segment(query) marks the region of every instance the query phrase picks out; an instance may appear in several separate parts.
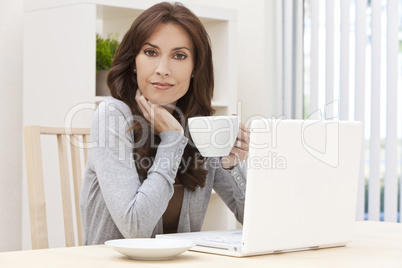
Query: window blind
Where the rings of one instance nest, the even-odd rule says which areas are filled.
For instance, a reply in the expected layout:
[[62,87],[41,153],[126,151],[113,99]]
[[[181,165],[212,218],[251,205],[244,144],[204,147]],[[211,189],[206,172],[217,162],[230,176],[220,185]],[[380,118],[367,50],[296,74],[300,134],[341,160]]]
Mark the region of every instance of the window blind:
[[[300,101],[295,96],[299,90],[303,91],[303,112],[305,119],[319,109],[327,112],[327,118],[338,118],[342,120],[355,120],[362,121],[365,129],[359,180],[356,220],[383,220],[393,222],[398,222],[402,201],[397,194],[401,195],[400,182],[400,147],[401,139],[398,131],[401,127],[402,117],[397,111],[402,104],[397,91],[401,92],[400,77],[402,73],[399,46],[402,37],[400,15],[400,0],[348,0],[334,1],[304,0],[303,37],[303,55],[302,64],[304,75],[302,88],[289,86],[289,79],[296,79],[294,72],[285,77],[286,66],[300,64],[297,56],[287,53],[299,51],[288,47],[299,47],[299,40],[294,38],[301,31],[289,21],[296,18],[297,7],[296,1],[284,0],[282,4],[283,10],[283,78],[284,114],[289,118],[296,118],[295,113]],[[334,105],[326,109],[332,103],[339,103],[339,107]]]

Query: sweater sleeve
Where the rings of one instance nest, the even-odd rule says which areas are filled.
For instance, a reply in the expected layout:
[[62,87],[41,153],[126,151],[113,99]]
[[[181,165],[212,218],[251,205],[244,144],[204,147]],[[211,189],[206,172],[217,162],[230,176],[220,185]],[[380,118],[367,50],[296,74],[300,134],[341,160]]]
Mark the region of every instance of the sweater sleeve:
[[92,167],[96,174],[103,197],[108,210],[118,229],[125,238],[150,237],[157,223],[163,214],[174,191],[173,187],[179,163],[177,159],[181,158],[188,141],[183,135],[176,131],[167,131],[160,133],[161,142],[157,150],[153,163],[148,158],[139,159],[141,165],[152,165],[149,170],[146,179],[141,183],[134,161],[135,149],[140,144],[134,144],[133,132],[129,128],[135,120],[131,115],[131,111],[123,109],[128,107],[121,107],[104,104],[99,107],[96,115],[93,120],[91,131],[92,140],[97,142],[97,146],[91,149]]
[[228,207],[234,214],[237,220],[241,223],[243,223],[244,209],[245,201],[246,179],[246,168],[245,161],[240,163],[230,170],[226,170],[222,167],[220,158],[215,158],[214,161],[217,162],[216,166],[214,184],[213,188],[225,203]]

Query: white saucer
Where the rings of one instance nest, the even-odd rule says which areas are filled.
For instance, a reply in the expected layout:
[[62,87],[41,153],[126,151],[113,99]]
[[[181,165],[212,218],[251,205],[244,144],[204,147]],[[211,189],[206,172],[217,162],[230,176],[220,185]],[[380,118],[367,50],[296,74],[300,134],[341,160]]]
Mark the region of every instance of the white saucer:
[[128,258],[138,260],[168,260],[186,251],[196,244],[190,241],[179,239],[166,239],[144,238],[139,238],[137,239],[119,239],[106,241],[105,244],[113,248],[117,251],[127,256]]

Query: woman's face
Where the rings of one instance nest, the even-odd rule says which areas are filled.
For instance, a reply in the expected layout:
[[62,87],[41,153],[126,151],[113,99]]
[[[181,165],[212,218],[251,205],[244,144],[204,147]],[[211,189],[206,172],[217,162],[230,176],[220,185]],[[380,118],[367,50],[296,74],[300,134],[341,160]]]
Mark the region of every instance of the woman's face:
[[169,23],[167,24],[160,24],[146,41],[143,45],[139,53],[135,58],[137,74],[137,80],[138,86],[143,95],[152,103],[157,104],[168,104],[175,105],[178,99],[185,95],[188,90],[194,65],[194,50],[192,41],[185,30],[176,24]]

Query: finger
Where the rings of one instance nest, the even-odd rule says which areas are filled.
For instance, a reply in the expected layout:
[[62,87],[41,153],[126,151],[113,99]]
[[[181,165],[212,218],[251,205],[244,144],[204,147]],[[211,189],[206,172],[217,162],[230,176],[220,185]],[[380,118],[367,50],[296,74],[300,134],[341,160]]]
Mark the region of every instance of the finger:
[[244,130],[246,132],[250,132],[250,131],[245,125],[243,122],[240,122],[240,129]]
[[149,100],[145,98],[145,97],[140,90],[141,89],[137,89],[135,99],[138,101],[136,102],[141,102],[142,106],[148,110],[149,112],[148,106],[151,106],[152,104]]
[[[239,129],[237,137],[239,140],[244,141],[248,143],[249,143],[249,137],[250,129],[246,127],[244,123],[240,121],[239,124]],[[237,116],[237,114],[232,114],[233,116]]]
[[151,115],[151,108],[149,103],[147,99],[142,95],[141,96],[140,95],[138,99],[139,101],[139,102],[149,115],[150,113]]
[[142,95],[140,90],[138,88],[135,95],[135,99],[138,105],[140,106],[141,102],[140,103],[140,98]]
[[242,130],[245,134],[249,134],[245,136],[249,136],[250,132],[250,129],[246,127],[244,123],[242,122],[240,122],[240,130]]
[[243,149],[248,151],[249,147],[250,137],[250,133],[247,132],[243,130],[239,130],[236,141],[235,146],[239,148],[243,148]]
[[136,98],[142,95],[141,91],[139,90],[141,89],[137,89],[136,92],[135,98]]
[[233,147],[231,151],[229,152],[237,155],[238,155],[244,158],[248,153],[249,152],[237,147]]
[[247,151],[249,151],[249,143],[248,143],[244,141],[239,140],[241,139],[237,139],[234,147],[235,147],[242,150]]
[[149,99],[148,101],[147,99],[149,110],[150,115],[153,121],[154,120],[157,118],[161,118],[159,117],[162,116],[162,109],[164,109],[163,107],[158,104],[156,104],[152,103]]
[[245,134],[244,130],[240,129],[239,130],[237,134],[237,139],[241,141],[246,141],[245,136]]
[[135,99],[138,100],[139,100],[140,97],[144,97],[146,99],[144,95],[142,93],[140,89],[138,88],[136,92]]
[[250,141],[250,132],[248,132],[242,129],[240,129],[238,133],[238,139],[242,141],[243,142],[248,144]]
[[230,158],[228,159],[234,159],[231,161],[233,161],[232,165],[234,166],[241,162],[241,159],[240,161],[239,156],[233,153],[230,153],[228,157]]
[[165,109],[159,104],[155,104],[153,103],[149,100],[144,97],[145,101],[146,99],[146,105],[144,102],[144,104],[147,108],[147,109],[151,116],[153,118],[158,115],[158,113],[162,110],[160,109]]
[[151,119],[150,118],[150,115],[147,109],[144,105],[144,97],[140,97],[142,96],[140,92],[139,94],[137,90],[136,96],[135,98],[138,105],[142,113],[147,120]]
[[155,109],[159,107],[163,107],[159,104],[155,104],[153,103],[148,99],[147,99],[144,97],[147,102],[149,106],[150,107]]
[[141,102],[141,97],[143,97],[142,92],[141,93],[140,89],[137,89],[135,96],[135,99],[138,104]]
[[244,151],[249,151],[249,143],[248,143],[244,141],[239,140],[241,139],[236,139],[236,141],[234,147],[235,148],[236,148],[240,149]]
[[149,121],[150,120],[150,116],[145,108],[140,101],[137,101],[139,107],[141,111],[145,118],[146,119]]
[[232,157],[234,160],[235,164],[237,164],[242,161],[247,159],[248,155],[248,152],[247,152],[240,150],[236,151],[238,150],[235,149],[230,152],[229,157]]

